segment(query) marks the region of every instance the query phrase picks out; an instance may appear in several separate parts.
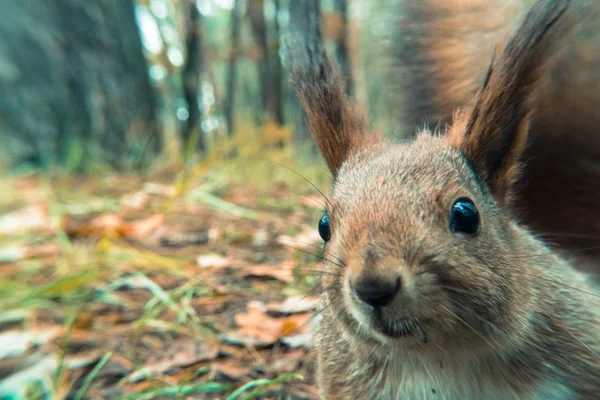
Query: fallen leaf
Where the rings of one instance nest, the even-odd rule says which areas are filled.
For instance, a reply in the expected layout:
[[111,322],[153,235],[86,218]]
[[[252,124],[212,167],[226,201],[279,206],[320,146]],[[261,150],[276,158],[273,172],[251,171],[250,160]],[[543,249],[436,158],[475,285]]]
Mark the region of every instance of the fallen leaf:
[[37,246],[10,246],[0,249],[0,262],[12,262],[25,259],[34,258],[47,257],[57,255],[60,253],[60,247],[54,243],[49,243]]
[[167,235],[163,235],[160,239],[160,244],[165,247],[176,248],[181,248],[185,247],[209,243],[209,236],[207,232],[192,232],[188,233],[171,233]]
[[294,348],[309,348],[311,347],[313,335],[310,333],[304,333],[302,334],[294,335],[283,337],[281,338],[282,343],[289,347]]
[[214,379],[216,380],[220,380],[239,381],[246,377],[250,372],[251,368],[242,364],[239,360],[225,360],[220,362],[219,362],[212,365],[213,369]]
[[27,254],[28,248],[27,246],[23,246],[13,245],[15,246],[10,246],[0,249],[0,262],[13,262],[18,260],[25,259]]
[[98,237],[106,235],[111,236],[117,236],[119,227],[123,226],[124,222],[122,218],[114,214],[105,214],[95,218],[83,225],[75,226],[69,221],[66,222],[65,230],[71,237],[91,237],[93,236]]
[[176,345],[171,351],[173,352],[173,359],[177,367],[185,367],[202,362],[216,359],[220,353],[220,346],[218,342],[198,342],[191,339],[186,341],[179,340]]
[[177,189],[174,187],[175,186],[149,182],[144,185],[144,191],[151,195],[158,195],[171,198],[177,196]]
[[165,217],[164,214],[157,214],[150,217],[125,224],[120,230],[121,235],[134,238],[142,238],[151,234],[157,229],[164,224]]
[[302,362],[305,356],[305,351],[297,349],[282,354],[278,354],[274,359],[269,368],[279,373],[296,372],[298,369],[300,362]]
[[217,254],[204,254],[206,255],[201,255],[196,258],[196,261],[199,266],[205,268],[224,268],[230,266],[232,261],[231,257],[224,257]]
[[27,331],[17,330],[6,331],[0,334],[0,359],[8,357],[13,357],[21,355],[34,346],[40,346],[49,342],[63,334],[65,330],[64,327],[56,326],[51,326],[49,327],[42,327]]
[[46,210],[43,206],[37,205],[31,205],[13,212],[0,216],[0,234],[8,234],[12,235],[35,230],[44,230],[50,228],[51,222]]
[[25,398],[25,392],[30,383],[36,381],[40,383],[44,391],[49,392],[52,387],[52,376],[58,364],[58,359],[56,355],[47,355],[46,357],[19,371],[9,376],[3,378],[0,382],[0,398]]
[[278,280],[283,282],[290,283],[294,281],[293,271],[295,264],[293,261],[288,261],[276,266],[263,264],[244,267],[243,271],[241,271],[241,276],[244,278],[268,278]]
[[[30,359],[26,359],[24,365],[16,371],[0,380],[0,398],[27,398],[24,394],[31,383],[36,382],[40,383],[44,392],[53,393],[52,388],[52,378],[59,365],[59,358],[54,354],[48,354],[43,356],[35,355]],[[71,370],[75,370],[92,364],[100,358],[101,353],[97,352],[93,352],[83,355],[69,356],[65,358],[64,365]]]
[[175,368],[184,368],[199,363],[216,359],[220,353],[219,343],[213,342],[199,342],[189,338],[185,339],[178,339],[172,347],[170,347],[166,357],[154,362],[148,364],[129,375],[126,380],[130,382],[134,382],[165,374],[171,371]]
[[266,314],[267,307],[264,303],[256,301],[248,302],[246,313],[240,313],[235,315],[235,321],[239,328],[234,331],[224,335],[224,339],[229,342],[235,344],[250,345],[256,347],[266,347],[274,344],[279,340],[285,337],[294,337],[298,335],[310,332],[310,326],[308,323],[310,318],[310,314],[300,314],[283,318],[274,318]]
[[142,238],[151,234],[164,223],[164,214],[157,214],[144,219],[133,221],[124,221],[121,216],[113,214],[104,214],[93,219],[83,226],[71,227],[68,226],[64,228],[70,236],[77,237],[100,237],[104,236],[117,237]]
[[125,195],[121,197],[121,204],[125,207],[138,210],[146,207],[149,202],[150,198],[148,194],[142,191],[138,191],[130,194]]
[[308,227],[304,227],[302,231],[297,235],[293,237],[285,235],[282,235],[277,238],[277,243],[283,246],[301,250],[313,253],[318,249],[318,246],[323,242],[317,230],[313,228]]
[[276,316],[306,313],[314,310],[319,302],[319,297],[315,296],[291,296],[281,303],[272,302],[268,304],[267,312],[271,315]]
[[258,249],[262,249],[270,245],[273,239],[273,233],[271,227],[264,227],[257,230],[254,234],[251,240],[251,244],[253,248]]
[[75,355],[71,355],[67,356],[66,361],[67,364],[71,370],[76,370],[80,368],[86,367],[96,362],[102,358],[103,353],[97,350],[91,351],[84,353],[80,353]]

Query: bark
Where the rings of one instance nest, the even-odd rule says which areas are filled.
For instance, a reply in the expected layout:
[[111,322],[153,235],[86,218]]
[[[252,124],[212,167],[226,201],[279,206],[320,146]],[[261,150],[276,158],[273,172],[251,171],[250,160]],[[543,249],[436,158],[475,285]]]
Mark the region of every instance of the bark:
[[154,94],[148,78],[147,67],[136,22],[134,0],[81,2],[77,0],[38,1],[34,0],[4,0],[0,17],[0,129],[0,140],[11,164],[29,161],[43,165],[69,162],[82,169],[89,160],[107,162],[118,168],[141,166],[160,150],[160,141],[154,113]]
[[270,83],[269,60],[269,52],[267,40],[267,32],[264,14],[264,0],[250,0],[249,5],[248,14],[251,24],[252,32],[254,41],[257,47],[259,58],[257,64],[259,88],[260,88],[260,102],[259,115],[262,115],[265,111],[270,114],[272,98]]
[[185,145],[195,144],[195,149],[204,154],[205,150],[205,136],[201,128],[202,117],[199,99],[202,95],[201,76],[204,64],[202,46],[202,18],[197,6],[195,0],[188,0],[187,9],[189,10],[188,17],[188,25],[186,35],[186,41],[187,59],[182,71],[183,89],[184,97],[188,107],[189,115],[182,130],[182,138]]
[[237,77],[236,64],[240,46],[241,10],[241,0],[235,0],[231,13],[230,28],[231,26],[231,46],[227,72],[226,85],[225,104],[224,109],[227,126],[227,132],[230,137],[235,133],[235,117],[234,113],[235,99],[235,93]]
[[334,0],[335,11],[339,14],[342,24],[340,35],[337,37],[335,50],[337,61],[344,75],[345,80],[346,92],[349,95],[353,95],[354,91],[354,86],[352,74],[352,68],[350,58],[348,40],[349,40],[348,17],[348,4],[347,0]]
[[[289,5],[290,23],[291,30],[297,32],[304,32],[307,36],[312,36],[311,40],[323,40],[321,34],[320,25],[321,27],[321,21],[320,0],[306,0],[304,1],[290,1]],[[296,111],[295,118],[294,139],[299,142],[306,142],[310,135],[306,114],[304,112],[296,95],[294,94],[293,106]]]
[[283,92],[283,78],[284,80],[283,68],[280,56],[280,39],[281,31],[278,18],[280,11],[280,0],[274,0],[274,4],[276,16],[274,23],[274,27],[275,33],[273,43],[273,47],[271,61],[271,72],[272,76],[271,80],[272,96],[272,115],[274,120],[279,126],[283,126],[285,123],[284,109]]

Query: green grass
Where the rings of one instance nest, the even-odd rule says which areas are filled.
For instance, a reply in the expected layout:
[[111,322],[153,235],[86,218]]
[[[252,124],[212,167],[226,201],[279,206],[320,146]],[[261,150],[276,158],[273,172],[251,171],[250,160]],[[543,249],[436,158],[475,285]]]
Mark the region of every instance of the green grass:
[[[33,259],[17,261],[14,274],[0,273],[0,320],[27,327],[32,317],[47,310],[62,317],[64,326],[71,327],[77,312],[97,303],[120,304],[113,291],[134,277],[136,283],[153,295],[146,303],[141,317],[131,325],[133,330],[154,329],[161,331],[185,332],[196,337],[204,337],[214,332],[188,304],[192,297],[211,293],[186,267],[190,259],[162,256],[106,236],[94,243],[71,240],[60,228],[54,233],[42,237],[37,232],[0,237],[0,249],[13,245],[53,242],[60,244],[61,254],[51,265],[42,260]],[[234,142],[224,141],[212,144],[211,155],[206,159],[181,169],[172,182],[177,190],[176,198],[165,198],[158,204],[153,204],[153,212],[161,211],[168,214],[183,203],[203,205],[223,214],[260,222],[269,216],[288,213],[301,207],[307,208],[316,224],[321,210],[299,205],[299,198],[310,193],[318,203],[324,203],[324,199],[318,198],[312,184],[327,194],[330,184],[328,171],[321,160],[315,156],[310,147],[287,144],[282,148],[265,149],[261,130],[243,124]],[[69,174],[68,169],[49,173],[28,172],[17,177],[6,174],[0,177],[0,212],[12,210],[31,201],[28,192],[15,188],[14,179],[37,175],[40,181],[36,193],[47,206],[55,223],[64,215],[119,212],[121,207],[118,197],[104,197],[101,192],[92,195],[78,185],[78,180]],[[274,386],[299,379],[296,374],[288,374],[272,379],[260,379],[240,387],[214,382],[191,383],[153,388],[130,394],[127,399],[172,398],[211,393],[231,399],[248,399],[258,397]],[[67,336],[53,379],[54,398],[65,397],[72,384],[66,361]],[[76,399],[82,399],[111,356],[108,351],[92,368],[75,394]],[[152,280],[151,275],[157,271],[177,277],[185,277],[187,283],[167,291]],[[316,284],[315,276],[305,276],[299,268],[295,273],[298,284],[285,290],[291,293],[306,293]],[[248,204],[235,203],[225,200],[233,188],[250,187],[257,193]],[[312,265],[317,259],[297,252],[297,265]],[[115,173],[102,163],[90,163],[96,166],[94,171],[104,176]],[[71,169],[80,164],[80,150],[74,150]],[[286,233],[293,235],[301,232],[299,227],[290,225]],[[32,386],[31,398],[35,398],[44,387]],[[168,311],[176,316],[174,321],[164,320],[163,315]],[[283,185],[287,190],[278,191],[276,185]]]

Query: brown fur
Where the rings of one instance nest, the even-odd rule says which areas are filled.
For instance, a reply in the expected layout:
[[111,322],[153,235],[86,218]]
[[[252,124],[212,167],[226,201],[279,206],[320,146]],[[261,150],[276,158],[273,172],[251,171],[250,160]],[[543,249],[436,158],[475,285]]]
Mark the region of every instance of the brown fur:
[[[362,120],[351,112],[341,84],[319,44],[303,47],[308,57],[292,53],[291,76],[308,114],[313,135],[336,180],[328,209],[332,235],[326,246],[327,271],[323,276],[322,314],[315,338],[321,398],[328,399],[543,399],[556,400],[600,398],[600,301],[585,284],[585,277],[518,223],[506,207],[511,197],[534,105],[532,95],[557,47],[569,42],[581,15],[564,0],[539,0],[491,69],[471,108],[456,114],[456,121],[445,136],[434,136],[428,131],[421,132],[412,143],[396,145],[377,137],[366,137]],[[366,276],[384,281],[401,276],[402,288],[389,304],[375,309],[359,301],[351,283]],[[460,196],[472,199],[481,217],[480,231],[476,236],[454,233],[448,228],[451,206]],[[408,337],[395,337],[391,332],[409,331]]]
[[[565,249],[567,254],[586,256],[600,273],[600,156],[600,48],[600,19],[597,15],[600,1],[592,0],[577,0],[572,7],[583,13],[570,41],[561,46],[533,95],[534,114],[531,119],[528,142],[522,157],[525,161],[515,191],[514,208],[520,220],[539,234],[546,236],[557,249]],[[381,14],[393,15],[395,19],[390,65],[384,88],[389,90],[390,108],[397,124],[404,127],[404,133],[409,135],[415,131],[414,127],[427,123],[432,127],[449,122],[455,109],[468,106],[473,96],[482,84],[494,53],[498,54],[519,25],[534,0],[386,0]],[[373,15],[375,21],[381,15]]]

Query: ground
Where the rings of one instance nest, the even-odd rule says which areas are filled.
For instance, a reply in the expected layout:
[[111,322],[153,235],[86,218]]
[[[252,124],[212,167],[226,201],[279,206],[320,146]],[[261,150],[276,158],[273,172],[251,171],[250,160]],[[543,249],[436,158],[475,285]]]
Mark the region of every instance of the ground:
[[[259,171],[239,164],[202,165],[184,173],[179,170],[143,176],[110,174],[100,178],[95,173],[87,176],[26,174],[2,179],[0,192],[0,398],[119,398],[136,399],[167,398],[231,399],[254,398],[285,399],[316,399],[310,341],[318,295],[318,259],[322,246],[316,227],[325,200],[305,179],[286,167],[266,161]],[[327,176],[322,168],[318,179]]]

